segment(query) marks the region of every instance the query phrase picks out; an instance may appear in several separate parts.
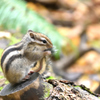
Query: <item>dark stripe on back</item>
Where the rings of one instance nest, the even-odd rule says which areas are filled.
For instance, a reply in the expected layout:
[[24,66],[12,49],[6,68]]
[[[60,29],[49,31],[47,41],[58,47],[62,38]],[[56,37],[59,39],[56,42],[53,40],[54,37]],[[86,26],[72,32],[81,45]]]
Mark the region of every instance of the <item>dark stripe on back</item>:
[[[13,56],[10,58],[9,59],[5,67],[5,72],[7,73],[11,64],[15,59],[20,58],[23,56],[20,54],[18,55]],[[22,63],[23,63],[23,62],[22,61]]]
[[9,53],[14,51],[17,50],[21,50],[23,46],[24,45],[21,45],[17,47],[13,47],[4,52],[4,53],[1,59],[1,68],[5,59]]

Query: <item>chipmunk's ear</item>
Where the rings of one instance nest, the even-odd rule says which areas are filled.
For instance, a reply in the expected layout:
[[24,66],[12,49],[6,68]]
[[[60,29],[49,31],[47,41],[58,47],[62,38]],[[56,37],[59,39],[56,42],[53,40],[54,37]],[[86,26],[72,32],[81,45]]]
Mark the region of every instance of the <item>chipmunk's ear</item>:
[[28,29],[28,33],[34,32],[35,31],[29,30]]
[[34,33],[30,33],[30,37],[33,39],[35,39]]
[[28,30],[28,32],[29,36],[33,39],[35,39],[35,34],[33,33],[36,33],[31,30]]

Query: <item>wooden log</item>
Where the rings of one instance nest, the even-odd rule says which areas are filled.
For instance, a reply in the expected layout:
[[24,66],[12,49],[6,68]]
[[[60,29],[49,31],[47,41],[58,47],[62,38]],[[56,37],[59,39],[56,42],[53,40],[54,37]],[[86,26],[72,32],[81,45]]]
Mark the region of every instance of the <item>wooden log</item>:
[[28,81],[15,85],[8,84],[0,93],[1,98],[4,100],[75,100],[73,99],[78,100],[99,100],[100,96],[91,92],[90,90],[83,85],[76,85],[72,82],[70,82],[66,80],[49,80],[46,82],[43,81],[41,77],[38,73],[34,73],[30,79]]
[[[2,91],[0,93],[0,97],[4,100],[41,100],[39,99],[44,100],[45,97],[46,99],[45,94],[46,92],[47,94],[46,87],[50,88],[49,87],[48,85],[47,87],[48,84],[42,80],[41,76],[37,73],[33,73],[30,79],[26,81],[16,85],[12,85],[10,84],[6,85]],[[50,89],[51,90],[52,90],[51,86]]]
[[72,82],[65,80],[48,80],[48,84],[49,83],[53,85],[53,90],[48,98],[44,100],[100,100],[99,97],[100,99],[100,95],[96,94],[91,92],[90,89],[89,89],[83,85],[77,85],[73,82]]

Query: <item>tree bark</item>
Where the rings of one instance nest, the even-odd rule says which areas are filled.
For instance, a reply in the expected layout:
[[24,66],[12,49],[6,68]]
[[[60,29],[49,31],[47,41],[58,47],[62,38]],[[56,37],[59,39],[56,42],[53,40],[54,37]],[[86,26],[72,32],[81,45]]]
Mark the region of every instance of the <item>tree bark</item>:
[[72,82],[71,82],[64,80],[48,80],[48,84],[49,83],[53,85],[53,90],[51,94],[50,95],[46,100],[99,100],[100,96],[91,92],[88,88],[83,85],[76,85]]

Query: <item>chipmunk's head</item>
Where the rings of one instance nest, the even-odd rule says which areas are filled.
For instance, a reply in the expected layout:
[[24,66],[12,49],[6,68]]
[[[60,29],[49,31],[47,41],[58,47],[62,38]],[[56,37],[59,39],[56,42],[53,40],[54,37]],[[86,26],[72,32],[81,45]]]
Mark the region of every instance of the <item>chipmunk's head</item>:
[[27,48],[25,50],[25,55],[29,58],[33,60],[37,60],[43,58],[43,57],[51,54],[52,52],[53,45],[51,41],[48,37],[43,34],[35,32],[31,31],[33,30],[28,30],[28,32],[24,38],[25,39],[27,40],[25,41],[29,41],[27,45]]

